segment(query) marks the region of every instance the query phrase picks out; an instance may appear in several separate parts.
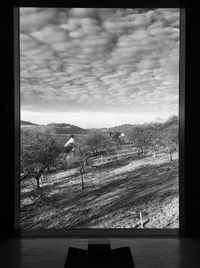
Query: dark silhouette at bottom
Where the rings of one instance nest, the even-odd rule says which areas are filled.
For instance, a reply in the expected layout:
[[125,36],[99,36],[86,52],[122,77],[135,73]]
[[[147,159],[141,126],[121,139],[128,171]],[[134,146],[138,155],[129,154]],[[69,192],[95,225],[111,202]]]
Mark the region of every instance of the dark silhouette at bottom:
[[88,246],[88,250],[69,247],[69,248],[65,265],[65,268],[76,268],[80,267],[93,268],[101,268],[99,267],[105,268],[109,267],[122,268],[135,268],[130,249],[129,247],[124,247],[111,250],[110,245],[111,244],[89,244]]

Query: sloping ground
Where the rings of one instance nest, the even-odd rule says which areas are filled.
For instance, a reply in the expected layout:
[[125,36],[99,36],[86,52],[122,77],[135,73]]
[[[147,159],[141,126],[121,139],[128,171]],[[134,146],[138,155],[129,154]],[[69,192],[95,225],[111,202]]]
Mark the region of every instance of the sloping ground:
[[120,166],[113,162],[108,162],[100,164],[97,169],[90,169],[84,177],[85,189],[81,190],[81,180],[77,169],[73,169],[48,176],[42,186],[40,191],[34,190],[33,186],[24,184],[22,188],[21,201],[21,229],[57,228],[141,228],[141,221],[140,216],[142,216],[142,223],[144,228],[178,228],[179,223],[178,185],[178,162],[177,155],[175,161],[169,162],[166,155],[160,155],[159,158],[148,157],[142,158],[132,158],[128,156],[120,161]]

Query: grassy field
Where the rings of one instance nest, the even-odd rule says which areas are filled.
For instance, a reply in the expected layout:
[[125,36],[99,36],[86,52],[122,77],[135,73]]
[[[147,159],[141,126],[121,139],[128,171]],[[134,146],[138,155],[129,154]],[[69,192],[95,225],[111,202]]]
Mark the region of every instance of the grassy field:
[[150,155],[144,156],[138,155],[128,148],[124,148],[123,154],[119,156],[119,166],[116,161],[110,160],[106,157],[96,159],[96,168],[89,168],[84,176],[85,189],[81,190],[81,181],[80,174],[77,168],[51,174],[46,174],[39,190],[35,190],[35,179],[30,179],[22,182],[21,189],[21,228],[25,230],[45,228],[73,228],[77,229],[82,228],[142,228],[141,222],[144,228],[179,228],[179,222],[178,175],[178,153],[173,155],[174,161],[169,161],[166,154],[161,154],[156,158]]

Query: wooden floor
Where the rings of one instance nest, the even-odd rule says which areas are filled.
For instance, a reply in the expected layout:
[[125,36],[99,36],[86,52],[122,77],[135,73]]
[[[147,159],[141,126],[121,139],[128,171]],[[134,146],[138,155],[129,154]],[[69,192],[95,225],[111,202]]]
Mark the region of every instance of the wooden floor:
[[[196,239],[176,238],[132,238],[128,239],[110,239],[111,247],[112,249],[126,246],[130,246],[135,266],[137,268],[200,268],[200,240]],[[84,239],[51,238],[25,238],[21,239],[0,240],[0,267],[3,268],[48,268],[63,268],[67,254],[68,248],[69,246],[78,248],[87,249],[88,240]]]

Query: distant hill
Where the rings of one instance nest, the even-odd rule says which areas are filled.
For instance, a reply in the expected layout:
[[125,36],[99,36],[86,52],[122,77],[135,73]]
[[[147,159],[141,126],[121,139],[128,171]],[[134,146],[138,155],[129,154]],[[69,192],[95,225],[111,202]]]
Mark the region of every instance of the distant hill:
[[133,129],[134,125],[135,126],[137,125],[126,124],[124,124],[119,126],[108,128],[106,129],[109,131],[117,132],[121,132],[125,133],[132,129]]
[[28,121],[25,121],[21,120],[21,125],[34,125],[36,126],[39,125]]
[[48,124],[47,125],[47,126],[54,127],[67,127],[74,126],[69,124],[63,123],[50,123]]
[[87,130],[86,130],[74,125],[62,123],[51,123],[46,125],[47,130],[49,130],[55,134],[86,134],[87,132]]
[[[148,125],[154,125],[154,123],[133,124],[125,124],[118,126],[107,128],[98,128],[84,129],[77,126],[65,123],[52,123],[45,125],[33,124],[35,123],[21,120],[21,125],[22,129],[34,129],[38,131],[43,132],[47,131],[52,134],[87,134],[92,132],[92,131],[113,132],[121,132],[125,134],[130,133],[128,132],[138,126],[140,127],[144,127]],[[166,122],[160,123],[155,123],[163,127],[161,128],[164,128],[173,123],[179,124],[178,123],[178,117],[176,116],[171,116]]]
[[110,132],[121,132],[125,134],[135,127],[139,125],[133,124],[134,125],[128,124],[124,124],[123,125],[107,128],[102,128],[98,129],[92,128],[94,129],[88,129],[88,131],[95,131]]
[[137,127],[157,126],[158,126],[162,128],[165,128],[171,125],[172,124],[178,125],[178,116],[174,115],[175,116],[171,116],[166,120],[162,122],[153,122],[137,124],[124,124],[119,126],[108,128],[102,128],[101,131],[108,131],[119,132],[123,132],[125,134],[129,132],[131,130]]
[[69,124],[61,123],[51,123],[46,125],[42,125],[36,124],[26,121],[21,120],[21,128],[24,130],[30,129],[40,131],[38,132],[43,132],[47,131],[52,134],[86,134],[87,132],[87,130],[80,128],[80,127]]

